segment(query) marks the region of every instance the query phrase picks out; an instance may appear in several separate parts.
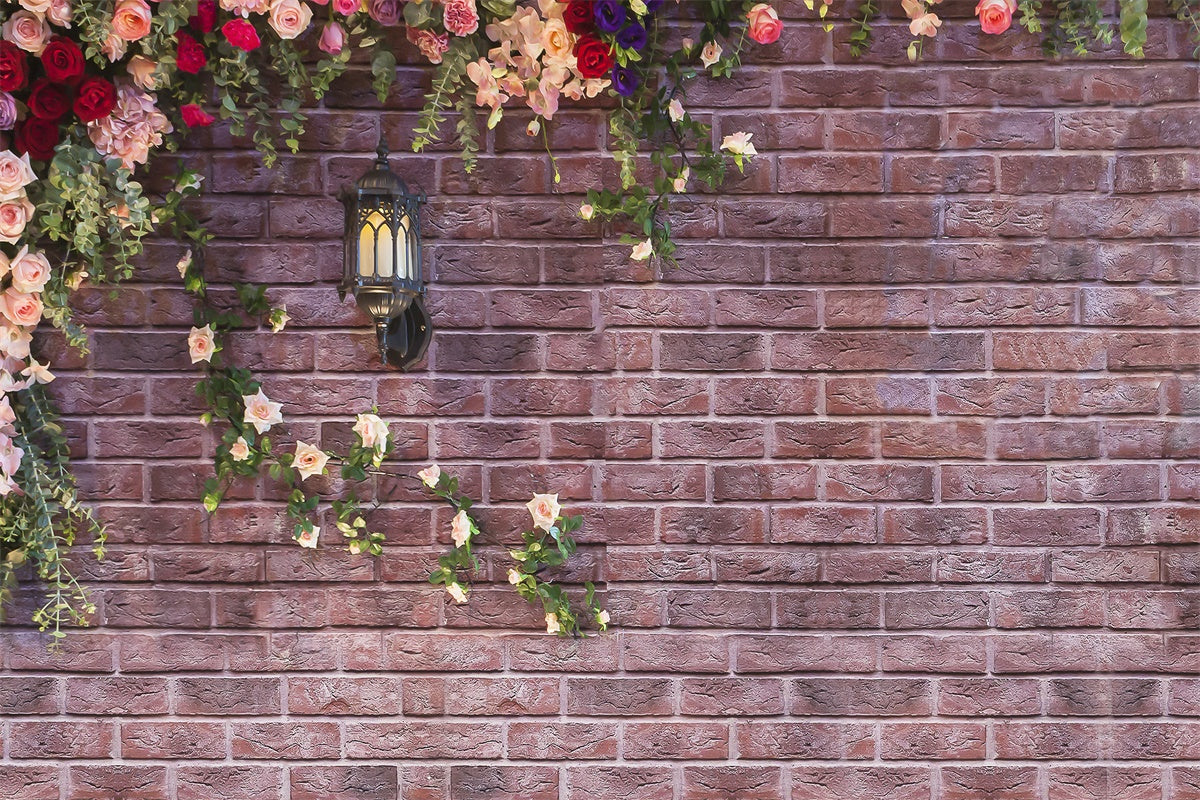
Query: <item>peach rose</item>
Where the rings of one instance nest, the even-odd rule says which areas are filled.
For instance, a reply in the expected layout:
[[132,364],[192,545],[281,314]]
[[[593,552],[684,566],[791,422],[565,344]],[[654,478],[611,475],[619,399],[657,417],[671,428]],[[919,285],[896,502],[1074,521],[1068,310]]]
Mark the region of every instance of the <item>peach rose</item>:
[[0,201],[13,199],[24,196],[24,187],[36,180],[36,176],[30,164],[28,153],[19,157],[15,153],[6,150],[0,153]]
[[914,19],[910,22],[910,33],[914,36],[934,37],[942,22],[936,14],[928,13],[920,16]]
[[436,463],[424,469],[420,470],[417,474],[419,478],[426,487],[433,488],[438,484],[441,474],[441,469]]
[[564,21],[559,18],[547,21],[542,30],[542,43],[546,52],[552,59],[564,62],[569,61],[573,53],[574,37],[567,29]]
[[281,39],[294,39],[307,29],[312,19],[312,11],[308,6],[299,0],[276,0],[271,4],[269,23]]
[[766,3],[759,3],[751,8],[747,16],[747,32],[750,38],[760,44],[769,44],[778,40],[783,29],[776,10]]
[[0,202],[0,241],[13,244],[18,242],[34,212],[34,206],[24,195],[10,200]]
[[127,64],[126,68],[135,85],[144,90],[154,90],[157,84],[154,75],[158,63],[142,55],[134,55]]
[[561,632],[561,626],[558,618],[555,613],[552,612],[545,615],[545,620],[548,634],[557,634]]
[[29,293],[34,293],[42,291],[50,277],[51,267],[46,257],[42,253],[29,251],[28,245],[22,247],[16,256],[11,260],[10,265],[12,277],[12,286],[20,292]]
[[535,494],[526,507],[530,512],[535,526],[544,530],[549,531],[560,514],[561,509],[557,494]]
[[19,0],[19,5],[23,8],[29,11],[41,14],[45,14],[51,9],[51,0]]
[[472,523],[469,517],[465,511],[460,510],[455,516],[452,521],[451,532],[451,537],[455,544],[456,548],[462,548],[469,540],[472,533]]
[[236,461],[244,461],[248,459],[250,455],[250,450],[249,445],[244,437],[239,436],[230,448],[230,456]]
[[35,294],[25,293],[9,287],[0,298],[0,313],[15,325],[27,326],[31,327],[35,326],[40,322],[44,307],[39,296]]
[[215,352],[214,332],[208,324],[201,328],[192,327],[187,341],[191,363],[195,364],[202,361],[211,363],[211,359]]
[[723,50],[719,44],[714,41],[710,41],[704,47],[701,52],[700,60],[704,67],[709,67],[716,63],[721,57]]
[[18,359],[24,359],[29,357],[32,338],[30,331],[18,326],[0,323],[0,353],[8,357]]
[[114,32],[110,32],[107,38],[101,47],[101,51],[110,61],[114,63],[124,57],[128,48],[128,42]]
[[316,475],[320,475],[324,473],[329,456],[318,448],[312,445],[298,441],[295,450],[295,458],[293,464],[303,480]]
[[116,36],[127,43],[139,40],[149,34],[152,20],[152,11],[148,3],[143,0],[117,0],[112,23],[112,29]]
[[981,28],[984,33],[995,35],[1003,33],[1010,28],[1013,15],[1017,7],[1015,0],[981,0],[976,7],[975,12],[980,22]]
[[14,13],[3,25],[2,30],[3,38],[11,42],[21,49],[39,56],[45,48],[51,34],[50,27],[43,15],[25,10],[21,10]]
[[650,258],[653,254],[653,244],[651,238],[639,243],[632,248],[630,255],[631,260],[636,261],[644,261]]
[[256,394],[243,396],[245,407],[244,422],[253,425],[259,434],[266,433],[273,425],[282,423],[281,404],[270,401],[261,389]]

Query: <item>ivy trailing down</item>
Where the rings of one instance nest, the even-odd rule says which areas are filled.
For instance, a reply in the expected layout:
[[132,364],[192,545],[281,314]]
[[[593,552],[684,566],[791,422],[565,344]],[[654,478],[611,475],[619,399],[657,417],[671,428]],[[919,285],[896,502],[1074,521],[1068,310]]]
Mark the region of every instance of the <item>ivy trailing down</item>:
[[[234,135],[248,136],[270,166],[280,146],[297,151],[304,129],[303,103],[321,99],[357,53],[365,56],[382,102],[396,77],[396,30],[433,65],[432,85],[413,137],[417,150],[437,140],[449,123],[469,169],[474,166],[483,127],[492,128],[516,105],[534,112],[527,133],[546,139],[561,105],[604,96],[620,184],[590,191],[578,212],[587,219],[625,220],[631,259],[674,259],[668,211],[673,198],[722,183],[729,160],[740,169],[756,151],[750,134],[735,131],[718,142],[688,107],[687,88],[698,77],[727,78],[738,69],[743,45],[776,42],[784,28],[773,6],[751,0],[706,0],[682,4],[647,0],[219,0],[0,0],[0,263],[0,610],[9,597],[18,571],[26,567],[46,583],[49,596],[33,620],[59,638],[64,625],[85,620],[92,607],[65,565],[64,554],[78,537],[89,537],[99,553],[104,535],[76,494],[65,441],[44,389],[54,374],[31,353],[32,332],[43,319],[60,330],[71,347],[87,350],[87,333],[71,318],[69,295],[82,284],[113,285],[131,276],[146,235],[171,231],[192,248],[180,266],[181,279],[198,304],[188,349],[206,371],[198,387],[219,440],[213,479],[204,487],[204,507],[216,511],[229,480],[266,474],[287,485],[295,538],[304,547],[320,542],[320,498],[305,483],[333,464],[350,484],[376,476],[389,453],[386,426],[372,411],[357,416],[357,441],[340,455],[309,444],[281,451],[270,432],[283,416],[258,378],[222,357],[223,343],[249,317],[278,330],[286,324],[286,310],[270,308],[260,287],[237,287],[241,311],[214,307],[203,272],[204,232],[183,212],[183,200],[199,192],[200,178],[185,171],[168,191],[153,197],[137,177],[154,154],[176,148],[182,132],[224,120]],[[535,525],[511,553],[510,580],[519,594],[544,608],[548,630],[574,634],[583,621],[603,627],[607,620],[590,591],[577,608],[545,572],[572,556],[577,518],[533,514]],[[984,34],[1001,35],[1014,23],[1043,34],[1047,53],[1078,52],[1109,43],[1115,31],[1097,0],[980,0],[976,10]],[[352,551],[378,555],[384,538],[369,528],[363,503],[350,493],[330,500],[338,533]],[[433,582],[465,597],[476,563],[471,551],[469,535],[433,571]],[[935,0],[900,0],[898,6],[910,20],[911,58],[942,28]],[[1140,57],[1146,44],[1147,0],[1120,0],[1117,28],[1127,54]],[[878,0],[860,0],[849,40],[855,54],[870,46],[871,21],[882,13]],[[1197,0],[1169,0],[1170,6],[1200,45]],[[429,488],[464,514],[468,509],[453,483],[436,481]],[[814,24],[831,31],[828,2],[807,2]]]

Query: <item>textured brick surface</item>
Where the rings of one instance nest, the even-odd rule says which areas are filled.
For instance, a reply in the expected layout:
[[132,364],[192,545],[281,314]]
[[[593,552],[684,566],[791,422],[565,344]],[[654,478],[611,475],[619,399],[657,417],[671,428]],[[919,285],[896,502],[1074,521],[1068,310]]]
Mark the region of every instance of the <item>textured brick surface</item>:
[[290,545],[275,486],[239,484],[217,518],[205,520],[195,499],[213,444],[197,421],[183,339],[191,318],[173,272],[178,249],[163,241],[116,300],[95,292],[79,302],[93,330],[92,355],[64,363],[56,390],[69,414],[82,481],[112,533],[106,562],[79,561],[101,610],[96,629],[73,634],[55,657],[29,629],[0,630],[0,796],[12,798],[535,800],[848,800],[1195,800],[1200,797],[1200,510],[1200,290],[1199,74],[1181,25],[1152,20],[1153,61],[1042,62],[1030,37],[979,40],[973,26],[946,27],[920,66],[903,61],[904,31],[881,24],[877,52],[849,64],[844,33],[790,25],[779,44],[756,51],[736,81],[698,85],[693,104],[712,112],[718,134],[751,129],[762,155],[721,194],[698,195],[677,213],[682,266],[661,272],[624,260],[629,249],[573,216],[580,190],[609,168],[597,113],[572,110],[554,130],[564,183],[516,118],[494,132],[477,174],[465,176],[450,150],[395,157],[400,172],[432,195],[425,224],[435,332],[427,363],[408,376],[378,369],[366,321],[336,301],[341,213],[331,198],[366,167],[381,125],[397,149],[408,139],[424,73],[410,68],[381,116],[357,76],[313,114],[302,152],[269,171],[219,128],[193,140],[189,156],[208,177],[203,213],[217,236],[209,261],[221,280],[267,280],[295,318],[285,334],[249,333],[234,344],[307,440],[343,441],[345,411],[379,404],[401,445],[404,472],[437,459],[482,501],[490,578],[503,582],[501,535],[524,517],[519,502],[535,489],[558,490],[587,519],[576,577],[601,580],[618,632],[576,643],[545,637],[534,614],[485,581],[469,610],[449,608],[423,577],[448,538],[448,516],[400,481],[372,488],[391,546],[377,562]]

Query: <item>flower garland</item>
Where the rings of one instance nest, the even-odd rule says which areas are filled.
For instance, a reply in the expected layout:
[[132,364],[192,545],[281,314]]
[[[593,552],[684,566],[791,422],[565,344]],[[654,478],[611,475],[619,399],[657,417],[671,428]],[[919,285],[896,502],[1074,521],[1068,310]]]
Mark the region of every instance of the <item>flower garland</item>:
[[[195,255],[180,271],[199,308],[189,343],[193,356],[220,352],[220,337],[239,323],[237,313],[212,309],[199,265],[207,236],[182,210],[182,201],[199,190],[199,177],[184,172],[172,188],[153,199],[134,175],[157,152],[174,149],[180,132],[226,120],[234,136],[249,135],[269,165],[280,143],[296,151],[304,126],[303,103],[325,94],[356,53],[365,52],[381,101],[397,75],[389,31],[397,28],[434,67],[432,87],[414,133],[416,150],[439,138],[449,112],[457,116],[453,132],[470,170],[479,148],[481,110],[488,129],[500,123],[506,109],[522,104],[535,114],[526,131],[545,140],[561,104],[604,96],[621,185],[589,192],[578,213],[589,219],[629,218],[634,232],[621,235],[633,258],[672,260],[674,251],[667,214],[672,197],[722,182],[727,158],[740,168],[756,151],[749,133],[733,133],[719,143],[686,106],[686,86],[701,73],[724,78],[735,72],[745,43],[771,44],[784,27],[772,5],[746,0],[706,0],[672,17],[676,4],[655,0],[203,0],[0,0],[0,610],[20,568],[27,565],[50,587],[48,601],[34,616],[39,625],[54,631],[85,618],[91,607],[63,564],[62,552],[84,533],[103,546],[103,533],[78,499],[62,434],[43,386],[55,377],[31,352],[32,331],[44,319],[62,331],[69,345],[85,350],[87,335],[72,319],[68,295],[83,283],[112,284],[131,276],[145,236],[157,228],[193,244]],[[248,371],[227,364],[208,371],[199,389],[210,406],[208,420],[223,424],[214,480],[205,487],[205,506],[218,507],[224,480],[266,471],[293,488],[289,506],[302,545],[316,537],[316,500],[301,485],[334,457],[308,444],[289,453],[271,453],[266,434],[280,413]],[[1040,0],[981,0],[976,11],[985,34],[1004,33],[1019,11],[1023,28],[1044,33],[1047,52],[1082,51],[1113,36],[1098,0],[1061,1],[1043,23]],[[526,570],[515,570],[517,591],[544,602],[562,631],[572,627],[569,610],[526,578],[570,555],[571,517],[526,535]],[[364,477],[379,467],[381,424],[364,414],[357,444],[338,460],[344,474]],[[1119,32],[1126,52],[1140,56],[1146,39],[1146,0],[1119,0]],[[377,554],[383,538],[367,532],[353,495],[333,504],[352,549]],[[900,0],[914,37],[910,57],[943,26],[933,0]],[[277,328],[286,324],[286,310],[268,308],[261,288],[239,287],[239,299],[252,315]],[[849,37],[855,53],[868,46],[877,0],[862,0]],[[1167,0],[1200,43],[1195,0]],[[449,590],[467,563],[456,555],[437,572]],[[827,31],[829,4],[808,2]],[[640,169],[641,155],[648,153],[652,171]]]

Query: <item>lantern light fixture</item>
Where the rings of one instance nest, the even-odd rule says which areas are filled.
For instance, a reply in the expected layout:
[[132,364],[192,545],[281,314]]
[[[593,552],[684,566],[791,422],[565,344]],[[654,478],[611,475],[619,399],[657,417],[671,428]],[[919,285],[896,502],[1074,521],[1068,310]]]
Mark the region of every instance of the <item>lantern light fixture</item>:
[[381,361],[405,370],[423,357],[431,336],[431,321],[424,305],[425,285],[423,275],[419,224],[420,208],[427,200],[423,195],[411,193],[406,185],[388,166],[388,146],[381,135],[375,163],[342,198],[345,208],[345,249],[343,278],[339,288],[339,296],[352,295],[362,311],[371,317],[375,326]]

